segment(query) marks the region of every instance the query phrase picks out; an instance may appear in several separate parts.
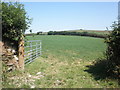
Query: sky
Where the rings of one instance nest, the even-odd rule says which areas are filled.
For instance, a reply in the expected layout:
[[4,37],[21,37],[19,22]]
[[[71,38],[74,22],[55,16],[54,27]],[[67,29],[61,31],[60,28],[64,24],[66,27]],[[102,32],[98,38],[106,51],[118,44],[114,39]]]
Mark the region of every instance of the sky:
[[[25,9],[26,11],[28,16],[33,19],[29,29],[32,29],[32,32],[35,33],[41,31],[46,32],[51,31],[55,31],[72,30],[84,29],[87,30],[106,30],[106,26],[107,27],[110,29],[111,29],[110,27],[112,24],[112,22],[116,21],[118,17],[118,2],[21,2],[25,5]],[[28,30],[25,32],[27,33],[30,31]]]

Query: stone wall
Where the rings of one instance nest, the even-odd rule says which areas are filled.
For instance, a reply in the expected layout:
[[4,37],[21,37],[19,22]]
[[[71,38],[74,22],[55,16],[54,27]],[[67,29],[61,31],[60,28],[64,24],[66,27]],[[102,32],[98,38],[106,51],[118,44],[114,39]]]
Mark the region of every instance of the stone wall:
[[0,41],[1,51],[2,53],[1,54],[2,58],[3,70],[2,69],[3,73],[6,72],[14,70],[17,68],[19,68],[18,61],[17,50],[13,48],[15,46],[9,46],[7,43],[3,42]]

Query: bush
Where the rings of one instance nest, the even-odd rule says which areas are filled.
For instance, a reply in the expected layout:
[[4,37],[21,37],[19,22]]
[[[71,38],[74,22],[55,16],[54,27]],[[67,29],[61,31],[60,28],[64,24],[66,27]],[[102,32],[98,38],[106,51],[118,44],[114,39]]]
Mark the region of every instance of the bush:
[[16,40],[24,34],[26,29],[28,29],[30,22],[31,18],[30,20],[26,14],[26,12],[24,8],[24,5],[17,2],[13,3],[14,2],[2,2],[2,35],[3,39],[6,38],[8,38],[12,40]]
[[109,74],[115,73],[113,74],[119,78],[120,78],[120,27],[118,27],[118,24],[114,23],[113,26],[113,30],[110,34],[110,36],[109,34],[107,39],[106,37],[106,41],[104,42],[106,42],[108,47],[106,52],[108,63],[107,65],[108,71]]
[[42,35],[42,34],[41,30],[40,32],[37,32],[37,35]]
[[53,31],[49,31],[48,34],[49,35],[53,35],[54,32]]

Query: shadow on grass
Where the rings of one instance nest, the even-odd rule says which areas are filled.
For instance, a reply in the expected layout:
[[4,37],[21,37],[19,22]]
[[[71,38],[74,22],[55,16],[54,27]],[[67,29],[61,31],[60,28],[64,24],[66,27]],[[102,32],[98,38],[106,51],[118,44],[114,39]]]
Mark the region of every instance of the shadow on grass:
[[83,71],[90,73],[94,78],[96,80],[110,79],[114,79],[114,80],[118,78],[116,78],[111,74],[113,73],[109,74],[111,73],[108,73],[108,69],[106,68],[107,64],[107,60],[103,59],[100,59],[96,60],[96,62],[93,62],[93,65],[85,66],[89,68]]

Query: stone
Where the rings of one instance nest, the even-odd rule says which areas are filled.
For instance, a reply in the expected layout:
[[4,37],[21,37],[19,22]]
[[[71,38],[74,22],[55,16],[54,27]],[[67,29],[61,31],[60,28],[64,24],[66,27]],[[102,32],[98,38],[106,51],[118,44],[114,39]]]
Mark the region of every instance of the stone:
[[19,60],[17,56],[17,55],[12,56],[14,57],[14,59],[18,61]]
[[10,46],[6,45],[8,44],[3,44],[2,49],[2,61],[5,65],[6,64],[8,69],[6,69],[5,73],[7,71],[11,71],[17,69],[15,68],[19,68],[18,59],[17,55],[15,55],[16,53],[15,49],[14,49]]
[[9,62],[5,65],[11,66],[14,64]]
[[13,49],[12,52],[13,53],[17,52]]
[[39,72],[35,75],[40,75],[42,73],[40,72]]
[[28,77],[31,77],[31,75],[28,75]]
[[10,67],[9,66],[8,71],[10,71],[14,68]]
[[32,85],[31,88],[35,88],[36,87]]

